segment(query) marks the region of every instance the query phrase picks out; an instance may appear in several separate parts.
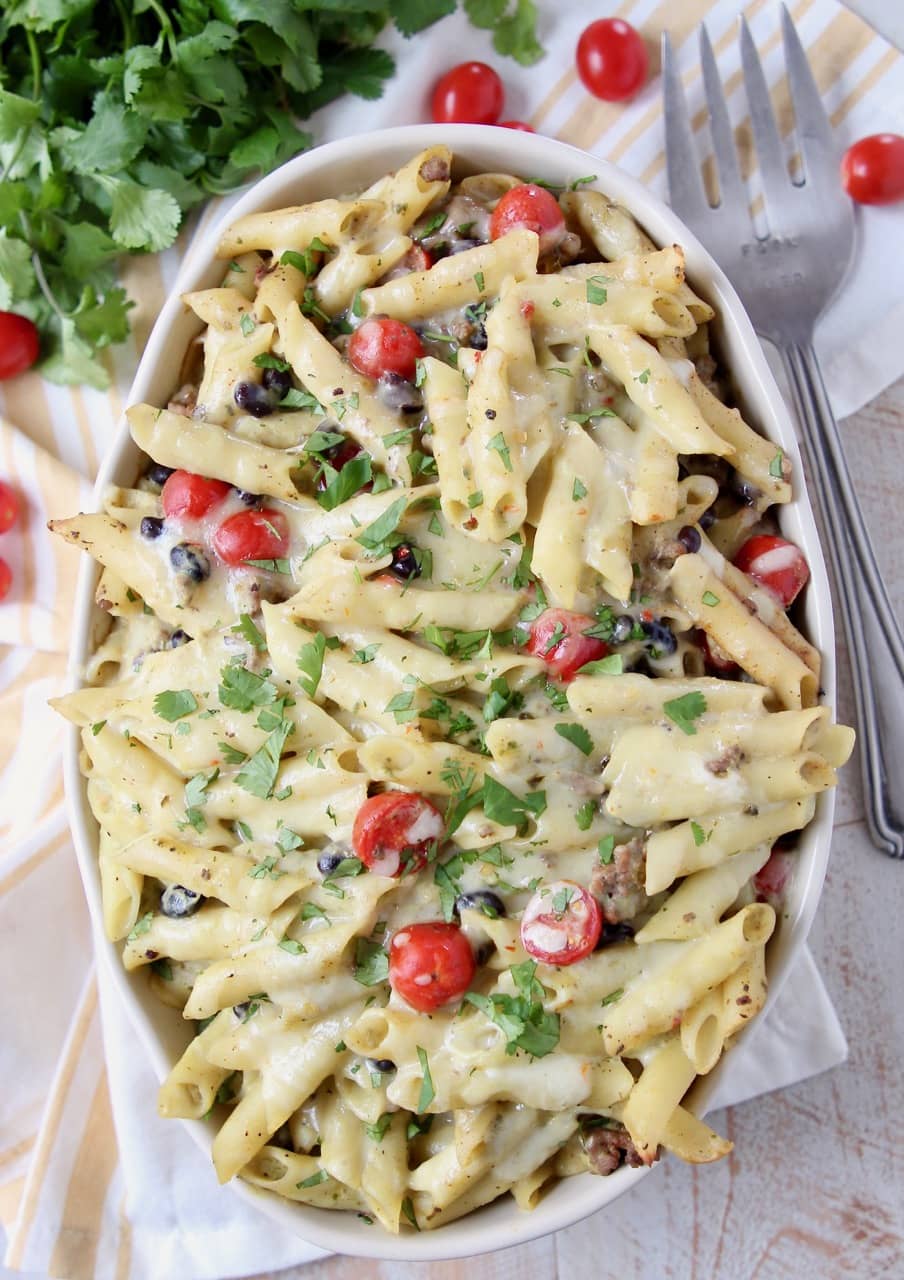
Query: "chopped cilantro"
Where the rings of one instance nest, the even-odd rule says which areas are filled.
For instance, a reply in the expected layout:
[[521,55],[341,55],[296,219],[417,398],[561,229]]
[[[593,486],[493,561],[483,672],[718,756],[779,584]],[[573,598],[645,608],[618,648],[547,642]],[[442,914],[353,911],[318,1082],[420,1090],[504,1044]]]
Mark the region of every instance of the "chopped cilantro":
[[591,755],[593,748],[593,744],[589,733],[583,725],[572,723],[557,723],[554,727],[556,733],[561,737],[576,747],[586,756]]
[[168,722],[174,722],[198,710],[198,703],[193,693],[186,689],[176,691],[170,690],[159,692],[154,698],[153,707],[156,714]]
[[416,1110],[417,1115],[422,1115],[428,1108],[435,1097],[435,1092],[426,1051],[420,1046],[415,1046],[422,1073],[422,1084]]
[[684,733],[689,736],[697,734],[697,729],[693,722],[705,713],[707,706],[704,695],[698,691],[692,691],[678,698],[667,701],[663,704],[663,710],[667,717]]

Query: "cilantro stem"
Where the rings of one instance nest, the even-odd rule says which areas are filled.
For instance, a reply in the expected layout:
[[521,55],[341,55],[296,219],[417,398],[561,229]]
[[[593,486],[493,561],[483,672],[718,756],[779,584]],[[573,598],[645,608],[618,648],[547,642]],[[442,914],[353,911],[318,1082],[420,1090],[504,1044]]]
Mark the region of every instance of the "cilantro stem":
[[152,11],[157,17],[166,39],[172,61],[177,62],[177,47],[174,30],[167,14],[157,0],[146,0],[146,7]]
[[32,30],[26,28],[25,32],[31,60],[31,69],[33,82],[32,101],[38,101],[40,97],[41,83],[41,63],[40,54],[35,36]]

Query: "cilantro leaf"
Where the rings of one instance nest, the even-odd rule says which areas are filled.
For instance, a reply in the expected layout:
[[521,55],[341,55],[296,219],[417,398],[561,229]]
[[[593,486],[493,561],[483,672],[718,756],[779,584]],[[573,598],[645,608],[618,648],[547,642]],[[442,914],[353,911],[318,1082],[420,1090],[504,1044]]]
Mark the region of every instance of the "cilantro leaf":
[[421,1046],[415,1046],[422,1073],[422,1084],[415,1114],[422,1115],[430,1105],[435,1097],[435,1091],[429,1065],[427,1053]]
[[663,705],[663,710],[666,716],[684,733],[689,736],[697,735],[697,728],[693,722],[704,714],[707,708],[706,700],[702,692],[692,691],[680,697],[667,701]]
[[245,713],[250,712],[253,708],[269,705],[276,701],[278,693],[275,685],[263,676],[250,671],[245,666],[237,664],[229,664],[221,669],[221,679],[218,689],[218,697],[221,705]]
[[270,733],[262,745],[245,763],[235,778],[235,783],[251,794],[266,800],[272,795],[279,768],[282,750],[286,740],[293,727],[291,721],[285,720]]
[[231,627],[232,632],[240,635],[258,651],[265,651],[267,646],[264,637],[248,613],[241,613],[239,622]]
[[506,1052],[511,1055],[521,1048],[534,1057],[544,1057],[558,1045],[560,1033],[560,1022],[558,1014],[546,1011],[542,1003],[546,993],[535,977],[536,962],[528,961],[511,968],[510,972],[519,994],[515,997],[500,992],[485,996],[472,992],[466,993],[464,999],[482,1012],[503,1031],[507,1038]]
[[537,818],[546,810],[546,793],[542,791],[532,792],[522,798],[491,777],[487,776],[484,780],[482,799],[484,811],[488,818],[503,825],[513,825],[520,828],[526,824],[530,818]]
[[316,693],[322,675],[323,663],[326,647],[326,637],[318,631],[311,641],[301,646],[296,662],[300,672],[299,679],[302,687],[309,697],[313,698]]
[[387,980],[389,972],[389,958],[381,939],[371,939],[359,937],[356,941],[354,974],[355,980],[364,986],[375,986]]
[[393,502],[382,514],[359,534],[355,540],[377,558],[387,553],[396,544],[391,540],[403,517],[408,503],[407,497],[401,497]]
[[198,710],[198,704],[194,695],[191,691],[184,689],[162,691],[155,696],[153,706],[155,713],[163,719],[169,722],[174,722]]
[[572,723],[557,723],[554,727],[555,732],[561,737],[575,746],[585,755],[589,756],[593,749],[593,743],[589,733],[583,725]]

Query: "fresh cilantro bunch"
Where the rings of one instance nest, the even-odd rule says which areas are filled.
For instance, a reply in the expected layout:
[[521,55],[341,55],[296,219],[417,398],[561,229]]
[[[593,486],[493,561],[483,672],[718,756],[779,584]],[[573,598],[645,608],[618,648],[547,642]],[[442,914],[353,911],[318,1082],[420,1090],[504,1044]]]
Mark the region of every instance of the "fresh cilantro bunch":
[[[230,191],[310,146],[313,138],[296,123],[348,91],[375,100],[395,68],[391,56],[372,43],[389,20],[408,37],[455,10],[458,0],[7,0],[0,13],[0,308],[30,317],[42,334],[43,374],[55,381],[104,387],[109,380],[98,351],[128,337],[130,301],[117,282],[117,259],[125,251],[159,251],[173,243],[185,213],[212,194]],[[464,0],[473,24],[493,30],[497,50],[528,64],[540,57],[533,0]]]

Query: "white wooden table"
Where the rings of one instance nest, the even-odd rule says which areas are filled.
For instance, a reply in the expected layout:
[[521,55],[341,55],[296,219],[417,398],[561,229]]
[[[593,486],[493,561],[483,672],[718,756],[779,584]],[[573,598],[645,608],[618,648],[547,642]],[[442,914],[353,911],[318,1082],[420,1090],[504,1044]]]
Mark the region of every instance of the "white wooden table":
[[[278,1274],[279,1280],[591,1280],[902,1280],[904,1276],[904,1142],[900,1136],[904,1107],[904,867],[872,849],[865,831],[857,758],[844,772],[839,792],[832,862],[810,943],[848,1037],[851,1052],[847,1064],[818,1078],[714,1115],[712,1123],[735,1142],[734,1154],[720,1164],[694,1169],[667,1158],[638,1188],[582,1224],[527,1245],[464,1261],[413,1264],[336,1257]],[[848,456],[898,615],[904,614],[904,379],[843,426]],[[839,639],[839,718],[851,724],[851,696],[843,641]]]

